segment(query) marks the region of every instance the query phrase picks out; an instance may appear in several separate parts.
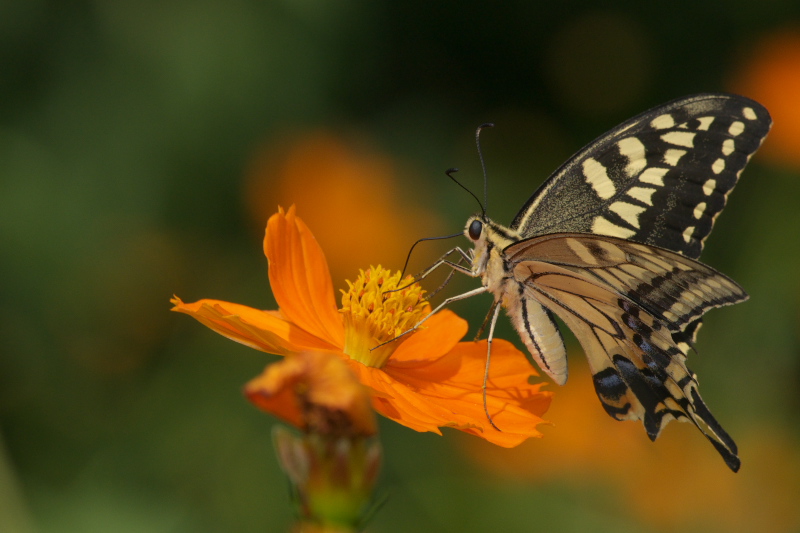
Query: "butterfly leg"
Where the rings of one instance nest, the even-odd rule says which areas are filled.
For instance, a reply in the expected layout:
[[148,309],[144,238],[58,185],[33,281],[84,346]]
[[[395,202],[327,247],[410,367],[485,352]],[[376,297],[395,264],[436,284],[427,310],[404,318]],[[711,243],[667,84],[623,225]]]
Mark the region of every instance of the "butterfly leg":
[[497,300],[493,305],[494,310],[489,327],[489,333],[487,339],[487,353],[485,371],[482,388],[483,401],[484,411],[489,422],[496,430],[501,431],[494,422],[491,415],[488,410],[487,401],[487,387],[491,355],[491,350],[495,326],[502,307]]
[[[459,247],[455,247],[446,253],[430,266],[420,273],[415,275],[409,283],[385,292],[394,292],[403,290],[415,283],[420,282],[437,269],[444,265],[451,267],[451,272],[443,284],[432,293],[429,297],[436,293],[448,283],[453,272],[458,271],[471,277],[475,277],[471,269],[460,264],[464,259],[470,264],[472,260],[469,254]],[[447,257],[456,252],[461,255],[457,262],[453,262]]]
[[[446,253],[430,266],[422,272],[414,276],[414,281],[417,282],[421,281],[438,268],[444,265],[450,266],[453,270],[461,272],[472,277],[475,277],[471,269],[460,264],[462,259],[471,264],[472,260],[469,254],[459,247],[455,247]],[[458,253],[461,257],[458,264],[447,258],[454,253]]]
[[479,341],[486,329],[488,325],[490,320],[495,313],[495,309],[500,305],[500,301],[495,301],[490,308],[484,320],[476,334],[473,341]]
[[[450,281],[456,273],[456,269],[451,269],[447,276],[440,286],[435,289],[427,294],[426,300],[430,300],[444,288]],[[457,265],[460,265],[464,259],[463,257],[458,259]]]

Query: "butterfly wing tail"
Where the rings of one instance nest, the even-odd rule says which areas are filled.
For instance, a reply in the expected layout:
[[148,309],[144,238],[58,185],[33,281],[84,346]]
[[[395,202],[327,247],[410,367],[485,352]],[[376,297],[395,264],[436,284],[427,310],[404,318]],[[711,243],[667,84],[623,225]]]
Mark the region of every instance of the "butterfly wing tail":
[[720,454],[730,469],[735,473],[739,470],[741,462],[738,456],[738,448],[734,441],[715,419],[700,396],[696,387],[692,387],[686,396],[690,398],[691,407],[689,414],[693,422],[717,450]]

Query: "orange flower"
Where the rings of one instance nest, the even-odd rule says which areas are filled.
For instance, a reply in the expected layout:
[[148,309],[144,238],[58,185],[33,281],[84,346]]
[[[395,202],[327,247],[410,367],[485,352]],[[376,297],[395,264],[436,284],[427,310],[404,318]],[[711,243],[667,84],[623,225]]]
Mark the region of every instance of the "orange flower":
[[377,434],[377,427],[368,391],[357,379],[346,363],[331,353],[321,352],[303,352],[268,366],[262,374],[248,383],[244,389],[249,400],[260,408],[277,416],[304,431],[334,437],[368,437]]
[[487,407],[500,431],[491,426],[485,414],[481,389],[487,348],[486,342],[458,342],[467,332],[467,323],[448,310],[438,313],[425,322],[425,327],[373,350],[414,325],[431,310],[417,283],[389,293],[409,281],[378,267],[362,272],[343,294],[342,310],[336,307],[331,279],[324,254],[311,233],[292,207],[285,213],[281,208],[268,222],[263,246],[269,263],[269,280],[280,311],[264,311],[237,304],[214,300],[203,300],[187,305],[175,296],[173,310],[188,314],[222,335],[259,350],[280,355],[291,355],[306,351],[334,352],[346,361],[362,383],[370,389],[374,409],[387,417],[418,431],[429,431],[441,434],[439,427],[453,427],[506,447],[516,446],[528,438],[542,436],[537,428],[550,403],[551,393],[539,390],[543,384],[529,384],[528,377],[536,374],[523,355],[508,342],[497,340],[492,345],[492,363],[487,389]]

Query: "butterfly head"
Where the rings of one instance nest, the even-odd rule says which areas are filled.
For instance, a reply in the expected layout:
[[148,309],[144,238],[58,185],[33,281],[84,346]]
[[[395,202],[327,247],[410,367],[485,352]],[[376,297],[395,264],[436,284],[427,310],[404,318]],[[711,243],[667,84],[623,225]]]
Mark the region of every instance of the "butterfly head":
[[490,265],[498,261],[502,264],[502,251],[509,245],[519,240],[519,236],[512,230],[494,222],[483,214],[472,216],[467,222],[464,232],[465,236],[473,243],[472,258],[472,271],[475,276],[485,276],[487,269],[492,269]]

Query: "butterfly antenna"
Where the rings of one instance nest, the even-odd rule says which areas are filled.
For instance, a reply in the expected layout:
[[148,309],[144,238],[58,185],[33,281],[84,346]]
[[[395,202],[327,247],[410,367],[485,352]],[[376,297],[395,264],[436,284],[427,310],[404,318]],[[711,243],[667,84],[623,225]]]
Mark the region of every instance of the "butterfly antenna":
[[459,186],[466,191],[476,200],[482,212],[484,216],[486,212],[484,205],[476,195],[459,181],[452,175],[460,170],[457,168],[451,168],[445,172],[448,177],[452,180]]
[[485,163],[480,144],[480,135],[483,129],[495,127],[493,123],[484,123],[476,129],[476,144],[481,166],[483,174],[484,188],[484,201],[482,205],[484,218],[486,215],[486,208],[488,205],[488,181]]
[[415,247],[422,242],[427,241],[448,239],[463,235],[463,232],[459,232],[450,235],[433,237],[422,238],[416,241],[411,247],[408,253],[403,269],[401,273],[401,279],[404,277],[410,260],[411,255]]

